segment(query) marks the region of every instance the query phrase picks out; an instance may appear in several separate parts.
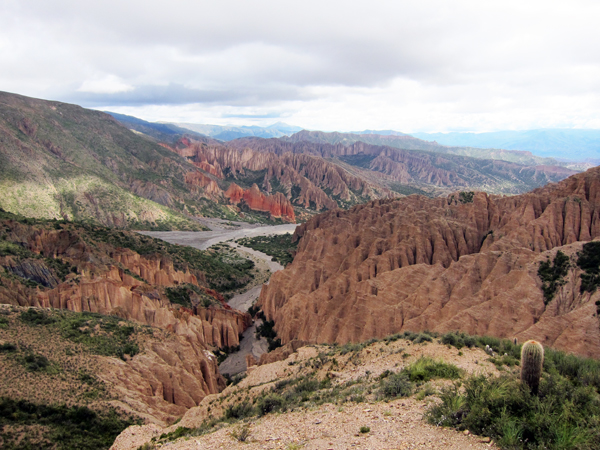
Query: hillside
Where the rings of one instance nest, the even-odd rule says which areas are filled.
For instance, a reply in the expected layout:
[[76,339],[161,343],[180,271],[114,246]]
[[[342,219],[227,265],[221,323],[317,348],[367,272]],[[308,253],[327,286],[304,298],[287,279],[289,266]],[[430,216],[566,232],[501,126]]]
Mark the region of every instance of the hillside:
[[152,138],[158,142],[173,143],[185,136],[191,137],[198,141],[215,144],[217,141],[194,131],[171,124],[149,122],[136,117],[105,111],[128,128]]
[[600,363],[547,349],[539,398],[519,382],[519,359],[521,346],[507,340],[452,334],[440,336],[430,333],[403,333],[357,344],[305,346],[272,362],[250,367],[247,377],[238,379],[219,394],[206,397],[199,406],[189,410],[177,424],[167,428],[152,426],[131,426],[115,440],[113,450],[155,449],[163,446],[175,449],[322,449],[343,450],[351,448],[402,449],[434,449],[497,448],[521,450],[537,448],[591,450],[597,448],[600,377],[597,372]]
[[[169,230],[174,229],[201,230],[202,226],[192,218],[200,216],[240,220],[239,211],[229,208],[223,193],[227,187],[219,188],[206,172],[190,163],[184,158],[146,136],[134,133],[107,114],[64,103],[39,100],[8,93],[0,93],[0,188],[3,194],[0,200],[0,208],[29,217],[73,220],[124,228]],[[251,221],[270,221],[270,217],[261,212],[246,211],[243,219]],[[175,136],[159,130],[158,136],[170,140]]]
[[[269,139],[247,138],[232,141],[227,144],[239,149],[249,148],[261,152],[270,152],[280,155],[286,153],[307,154],[324,158],[336,163],[371,182],[377,181],[381,184],[404,194],[430,192],[435,195],[447,193],[457,189],[472,190],[480,190],[491,193],[508,194],[522,193],[550,182],[556,182],[577,172],[560,166],[527,165],[492,159],[481,159],[465,156],[439,153],[430,151],[400,149],[387,146],[367,144],[359,141],[351,143],[341,141],[331,144],[320,137],[335,137],[339,133],[307,132],[303,131],[284,139]],[[398,136],[410,142],[414,138]]]
[[[525,194],[511,197],[497,197],[482,193],[463,192],[436,199],[414,196],[392,200],[379,200],[344,211],[328,212],[315,217],[297,229],[296,235],[300,240],[294,261],[283,271],[276,273],[262,291],[259,301],[268,319],[275,320],[275,330],[284,343],[296,339],[312,342],[356,342],[405,330],[416,331],[428,329],[440,332],[459,330],[474,334],[523,339],[534,338],[554,347],[588,356],[600,357],[600,329],[596,303],[600,294],[591,287],[582,290],[582,273],[589,280],[597,267],[580,268],[577,263],[587,241],[600,237],[600,167]],[[559,250],[570,264],[558,278],[543,281],[538,274],[540,264],[547,261],[553,268]],[[549,299],[542,289],[544,282],[553,284],[555,292]]]
[[[1,211],[0,218],[0,303],[18,307],[54,308],[53,319],[47,323],[62,322],[56,314],[61,314],[76,325],[60,328],[65,336],[92,345],[102,344],[102,335],[119,329],[121,321],[130,321],[147,330],[152,327],[160,338],[140,350],[134,345],[126,345],[121,353],[113,353],[120,347],[109,344],[99,355],[122,357],[111,362],[111,369],[101,377],[118,392],[119,407],[149,421],[162,424],[169,423],[207,395],[218,392],[225,387],[225,381],[218,371],[218,362],[215,353],[239,346],[239,337],[250,324],[250,316],[226,305],[223,295],[249,284],[257,275],[252,262],[223,247],[203,251],[174,245],[149,237],[99,226],[77,224],[61,221],[44,221],[24,218]],[[24,350],[33,344],[27,340],[17,342]],[[9,335],[8,342],[17,343]]]

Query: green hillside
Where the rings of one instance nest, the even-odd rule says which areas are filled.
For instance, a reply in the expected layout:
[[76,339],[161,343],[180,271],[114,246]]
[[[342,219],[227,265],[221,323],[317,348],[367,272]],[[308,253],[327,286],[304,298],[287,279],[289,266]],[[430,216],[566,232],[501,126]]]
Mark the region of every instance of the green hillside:
[[64,103],[39,100],[0,92],[0,208],[30,217],[64,219],[96,223],[112,226],[148,229],[202,229],[187,213],[197,213],[204,202],[183,183],[185,173],[196,169],[184,159],[167,149],[130,131],[107,114]]

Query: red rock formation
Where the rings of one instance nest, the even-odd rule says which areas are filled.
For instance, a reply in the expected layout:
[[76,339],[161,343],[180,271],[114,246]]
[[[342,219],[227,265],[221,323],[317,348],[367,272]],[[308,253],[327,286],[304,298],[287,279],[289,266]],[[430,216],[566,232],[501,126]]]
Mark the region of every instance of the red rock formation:
[[[217,360],[209,349],[239,346],[239,337],[251,323],[250,315],[236,310],[217,307],[199,308],[195,314],[188,310],[174,306],[161,294],[161,287],[189,283],[197,286],[221,302],[222,296],[200,285],[205,282],[203,273],[176,270],[169,257],[143,256],[129,249],[115,247],[107,243],[91,243],[80,235],[77,226],[59,230],[41,226],[32,226],[13,221],[3,221],[0,226],[4,233],[8,230],[10,242],[19,242],[25,250],[44,257],[17,258],[11,255],[0,258],[0,266],[20,271],[29,278],[38,277],[49,289],[32,289],[10,277],[3,276],[4,271],[0,271],[0,303],[47,308],[66,309],[77,312],[86,311],[114,315],[168,331],[169,338],[129,361],[120,363],[115,380],[129,380],[117,386],[131,393],[129,406],[137,412],[144,412],[142,402],[158,421],[168,420],[168,416],[179,415],[187,408],[194,406],[206,395],[218,392],[226,385],[218,372]],[[72,273],[62,283],[47,269],[44,258],[58,258],[77,266],[77,275]],[[145,282],[134,277],[142,277]]]
[[[478,186],[482,189],[506,193],[519,193],[527,186],[533,187],[561,180],[576,172],[566,168],[557,166],[529,166],[498,160],[485,160],[440,153],[416,151],[356,142],[350,144],[342,139],[332,144],[323,142],[318,136],[323,132],[301,132],[295,134],[293,138],[279,139],[238,139],[227,144],[237,148],[252,149],[258,152],[282,155],[288,153],[317,156],[323,158],[340,158],[360,155],[373,157],[369,165],[370,170],[390,177],[394,182],[425,184],[454,189],[466,186]],[[407,139],[398,139],[408,142],[413,138]]]
[[232,204],[239,204],[242,200],[252,210],[267,212],[273,217],[282,219],[295,224],[295,213],[288,199],[282,193],[277,193],[274,195],[267,196],[261,193],[257,185],[254,183],[250,189],[244,190],[233,182],[225,193]]
[[188,172],[185,176],[185,183],[190,185],[199,187],[204,189],[204,193],[214,196],[220,196],[222,192],[217,183],[213,180],[201,172]]
[[[319,157],[290,153],[279,156],[272,153],[259,152],[245,148],[240,149],[222,146],[210,146],[200,143],[193,143],[187,147],[180,145],[172,149],[209,173],[212,167],[217,168],[221,177],[225,168],[232,177],[242,179],[246,176],[246,171],[266,171],[262,187],[269,193],[271,189],[271,183],[276,181],[284,190],[286,197],[296,204],[304,207],[319,210],[336,208],[337,204],[332,195],[346,202],[356,202],[360,200],[395,196],[389,189],[374,185]],[[301,191],[292,198],[292,187],[299,187]],[[357,192],[364,198],[358,199]],[[206,165],[207,169],[198,164]]]
[[358,206],[349,211],[334,211],[322,214],[297,228],[296,236],[301,238],[294,262],[273,276],[269,284],[264,286],[259,300],[268,318],[275,320],[277,333],[284,343],[296,338],[312,342],[348,342],[383,336],[404,330],[464,331],[470,333],[539,340],[548,345],[590,356],[600,357],[600,330],[594,303],[600,293],[561,306],[567,297],[577,298],[577,286],[570,282],[560,298],[545,306],[537,271],[540,262],[560,249],[568,254],[575,254],[586,241],[600,237],[600,167],[555,184],[515,197],[496,197],[477,192],[472,203],[461,204],[459,194],[435,199],[413,196],[398,200],[381,200]]

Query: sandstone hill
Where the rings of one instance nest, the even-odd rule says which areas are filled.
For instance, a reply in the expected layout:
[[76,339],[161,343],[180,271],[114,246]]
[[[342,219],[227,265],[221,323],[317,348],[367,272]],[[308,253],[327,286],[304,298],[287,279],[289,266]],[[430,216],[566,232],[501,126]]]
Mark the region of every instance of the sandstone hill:
[[287,152],[313,155],[329,159],[347,168],[352,167],[356,172],[370,181],[376,176],[382,182],[401,193],[407,193],[402,189],[406,185],[427,190],[433,188],[435,195],[457,189],[480,190],[491,193],[512,194],[524,192],[551,182],[559,181],[577,172],[560,166],[530,165],[491,159],[481,159],[465,156],[428,151],[415,150],[370,144],[358,141],[351,143],[342,141],[333,143],[311,138],[315,132],[302,131],[286,139],[267,139],[245,138],[229,142],[228,145],[238,148],[251,148],[255,150],[274,153],[280,155]]
[[[550,346],[588,356],[600,357],[600,329],[596,303],[600,294],[580,291],[582,270],[574,263],[586,242],[600,237],[600,167],[516,197],[501,197],[480,193],[458,192],[447,197],[432,199],[414,195],[401,199],[379,200],[344,211],[331,211],[315,217],[297,229],[296,235],[300,240],[295,260],[282,271],[274,274],[269,285],[263,287],[259,301],[268,319],[275,320],[275,329],[284,343],[297,339],[315,343],[356,342],[405,330],[463,331],[473,334],[525,339],[535,338]],[[558,280],[556,295],[550,300],[545,299],[538,271],[542,262],[554,260],[559,250],[574,261],[564,277]]]
[[[273,201],[285,206],[294,205],[300,211],[304,210],[319,211],[334,209],[337,207],[346,208],[372,199],[393,197],[397,195],[380,182],[370,183],[362,177],[354,175],[345,169],[329,162],[321,157],[304,154],[285,153],[280,155],[243,148],[238,149],[224,146],[216,146],[188,140],[181,140],[173,150],[186,158],[193,164],[220,180],[231,182],[248,189],[255,185],[271,196],[283,195],[288,202],[282,199]],[[226,191],[225,197],[232,198]],[[250,208],[255,209],[250,201]],[[279,214],[278,210],[271,213]]]
[[233,255],[176,246],[148,237],[98,226],[26,219],[1,211],[0,218],[0,303],[21,307],[51,308],[82,313],[94,313],[112,316],[162,330],[166,333],[164,337],[148,344],[145,351],[124,361],[116,360],[111,363],[113,368],[105,378],[120,391],[119,399],[135,415],[160,423],[168,422],[200,402],[204,396],[218,392],[226,386],[220,373],[214,352],[239,346],[239,337],[252,321],[249,315],[229,308],[220,293],[243,286],[250,281],[251,262]]

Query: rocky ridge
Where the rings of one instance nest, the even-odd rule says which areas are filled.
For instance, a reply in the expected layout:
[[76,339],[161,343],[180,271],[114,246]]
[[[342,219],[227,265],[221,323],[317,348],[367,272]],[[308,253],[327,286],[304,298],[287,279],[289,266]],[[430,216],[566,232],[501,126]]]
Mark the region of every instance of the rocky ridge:
[[446,192],[456,189],[465,188],[497,193],[512,194],[524,192],[547,183],[559,181],[577,172],[558,166],[534,165],[524,165],[506,161],[474,158],[431,151],[411,150],[410,146],[401,148],[369,144],[361,141],[349,142],[334,139],[331,143],[319,137],[322,132],[308,132],[304,131],[285,139],[255,139],[245,138],[229,142],[228,145],[238,148],[250,148],[257,151],[274,153],[280,155],[286,153],[311,155],[343,161],[360,169],[366,176],[371,173],[382,174],[390,178],[391,182],[421,186],[434,186]]
[[239,185],[249,177],[255,177],[259,172],[261,180],[257,180],[266,194],[281,193],[295,205],[319,211],[371,199],[395,196],[389,189],[380,185],[370,183],[336,165],[317,157],[303,154],[286,153],[279,155],[268,152],[255,151],[249,148],[224,146],[208,145],[188,139],[182,139],[172,149],[199,168],[218,179],[232,180]]
[[296,234],[300,241],[294,262],[273,276],[268,286],[263,287],[259,301],[267,317],[275,321],[275,328],[283,343],[296,339],[312,342],[356,342],[405,330],[462,331],[473,334],[524,339],[534,338],[550,346],[588,356],[600,357],[600,330],[594,302],[600,295],[579,294],[578,274],[576,268],[558,296],[550,304],[545,304],[537,271],[540,263],[560,250],[570,256],[580,251],[584,242],[600,237],[600,167],[515,197],[499,197],[477,192],[471,199],[463,193],[435,199],[413,196],[398,200],[379,200],[344,211],[332,211],[315,217],[297,229]]
[[[112,360],[115,370],[105,377],[122,390],[122,403],[130,405],[126,408],[160,423],[166,423],[200,401],[204,396],[218,392],[224,388],[225,382],[218,370],[217,360],[212,351],[224,347],[235,347],[239,345],[239,337],[252,321],[249,315],[229,308],[218,293],[208,288],[203,272],[175,269],[173,260],[163,255],[143,256],[128,248],[116,247],[100,240],[93,240],[89,234],[73,225],[55,225],[31,224],[10,219],[0,221],[0,303],[18,306],[65,309],[76,312],[91,312],[115,316],[165,330],[167,335],[163,342],[155,342],[145,352],[125,361]],[[172,304],[165,295],[164,287],[192,285],[213,305],[204,307],[200,304],[187,308]]]

